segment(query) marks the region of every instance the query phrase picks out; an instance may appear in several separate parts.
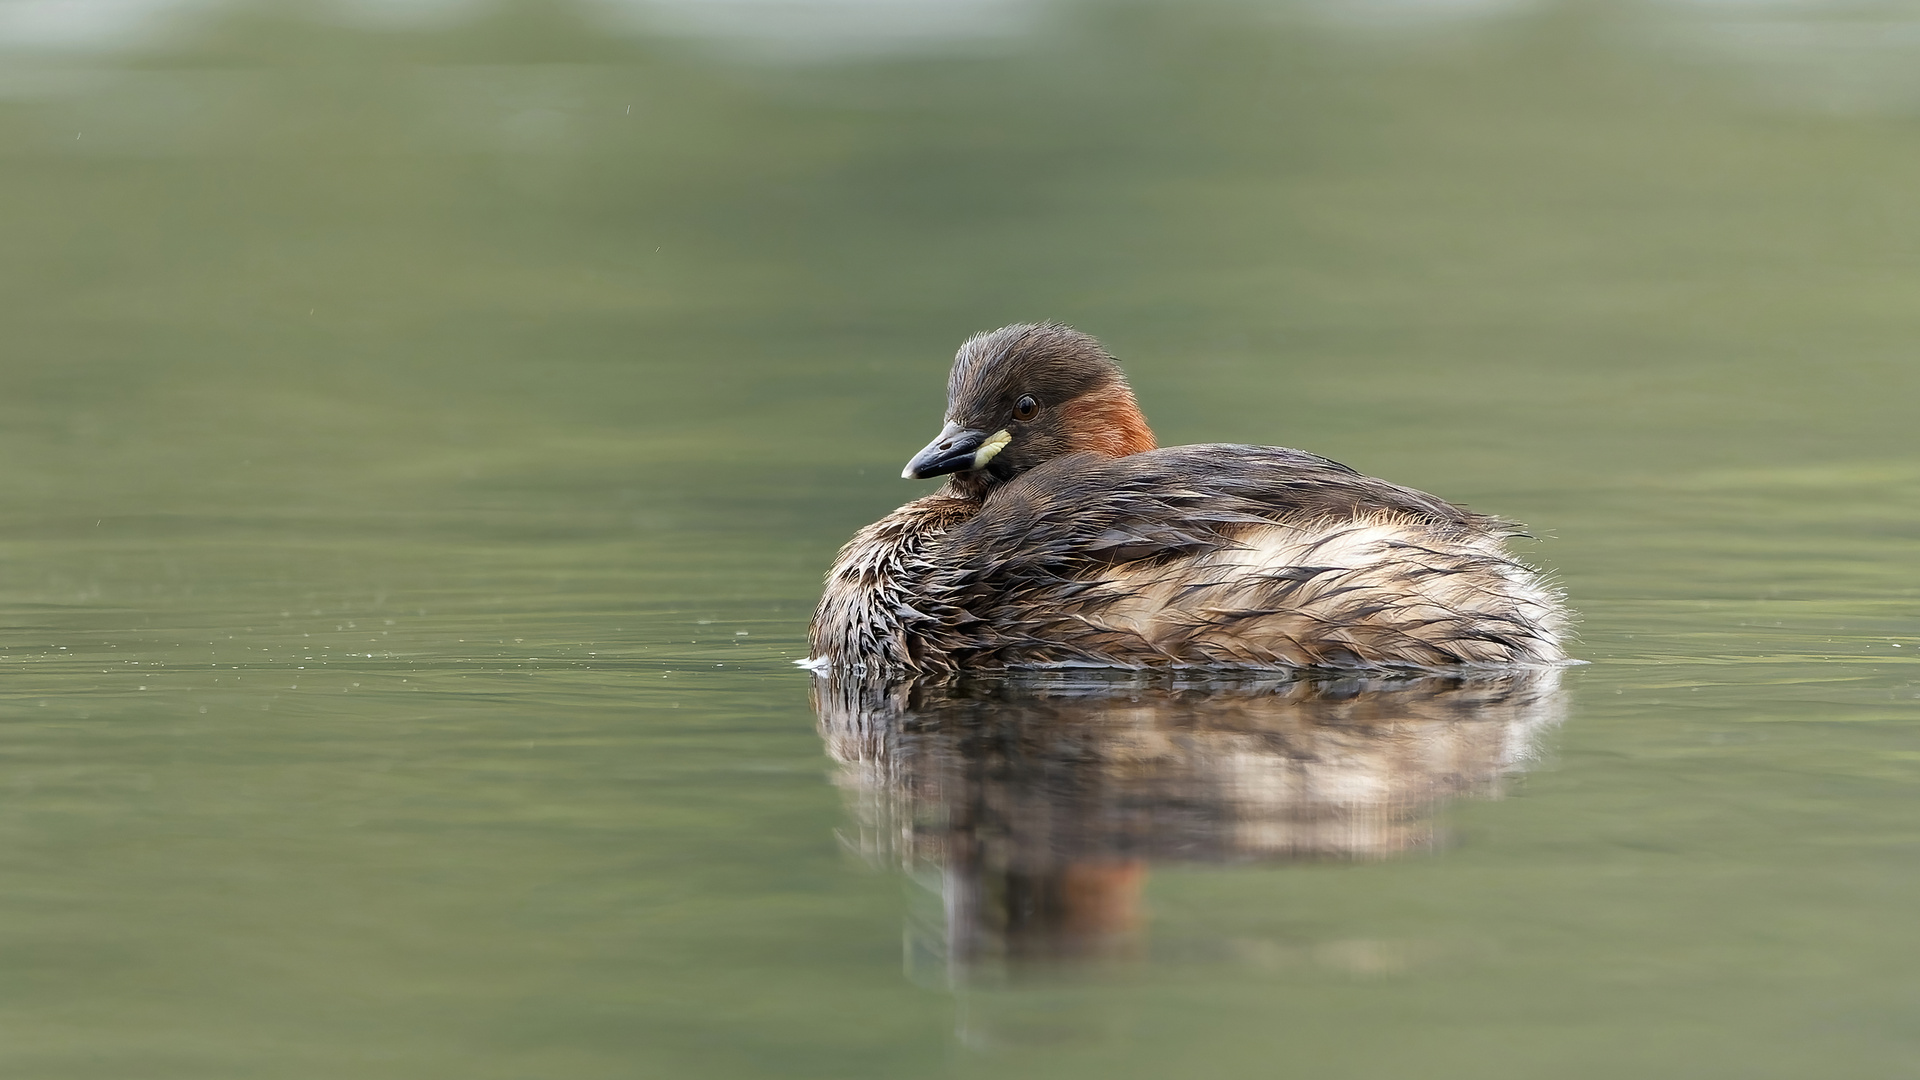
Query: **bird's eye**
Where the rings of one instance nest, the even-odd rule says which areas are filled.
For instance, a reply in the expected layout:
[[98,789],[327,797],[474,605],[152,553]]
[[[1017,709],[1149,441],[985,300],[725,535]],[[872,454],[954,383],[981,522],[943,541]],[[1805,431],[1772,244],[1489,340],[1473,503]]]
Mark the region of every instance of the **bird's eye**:
[[1039,411],[1039,403],[1031,396],[1022,396],[1014,406],[1013,416],[1016,420],[1025,421],[1033,419]]

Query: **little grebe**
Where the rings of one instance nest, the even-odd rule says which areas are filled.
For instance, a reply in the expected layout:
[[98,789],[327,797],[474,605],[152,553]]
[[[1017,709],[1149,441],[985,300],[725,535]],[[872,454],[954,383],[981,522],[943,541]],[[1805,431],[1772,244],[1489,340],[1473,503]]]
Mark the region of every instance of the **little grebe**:
[[1159,449],[1117,362],[1093,338],[1057,324],[1021,324],[974,336],[960,348],[950,375],[945,428],[904,469],[906,479],[949,476],[941,491],[909,503],[857,533],[836,558],[811,626],[811,665],[881,673],[932,673],[1069,665],[1132,667],[1393,668],[1558,664],[1566,660],[1559,638],[1568,618],[1560,593],[1503,548],[1519,528],[1299,450],[1262,446],[1207,444]]

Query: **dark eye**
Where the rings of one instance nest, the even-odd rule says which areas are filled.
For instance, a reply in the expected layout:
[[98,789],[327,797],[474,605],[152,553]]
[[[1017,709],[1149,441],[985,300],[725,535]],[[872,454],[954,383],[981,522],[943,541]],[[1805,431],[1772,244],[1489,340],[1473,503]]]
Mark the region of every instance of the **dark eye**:
[[1033,419],[1039,411],[1039,403],[1031,396],[1022,396],[1014,406],[1013,415],[1014,419],[1024,422]]

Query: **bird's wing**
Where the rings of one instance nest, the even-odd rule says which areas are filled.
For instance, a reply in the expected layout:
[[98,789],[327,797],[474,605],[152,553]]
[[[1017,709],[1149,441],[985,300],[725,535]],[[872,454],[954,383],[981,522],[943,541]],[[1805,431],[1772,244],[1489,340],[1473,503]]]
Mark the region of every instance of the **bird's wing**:
[[1411,666],[1559,659],[1552,631],[1558,600],[1533,571],[1510,558],[1501,544],[1514,527],[1301,451],[1269,447],[1200,444],[1117,458],[1075,454],[1052,461],[997,489],[977,516],[949,533],[941,545],[940,617],[959,666],[969,663],[968,649],[992,663],[1173,663],[1272,665]]

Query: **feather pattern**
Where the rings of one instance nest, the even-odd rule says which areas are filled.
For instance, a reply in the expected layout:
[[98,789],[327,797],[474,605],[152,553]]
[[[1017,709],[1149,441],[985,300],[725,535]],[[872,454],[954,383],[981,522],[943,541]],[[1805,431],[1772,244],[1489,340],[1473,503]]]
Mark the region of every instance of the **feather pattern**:
[[1056,324],[1019,324],[964,342],[951,371],[945,429],[907,466],[908,477],[949,476],[941,493],[912,502],[858,533],[838,554],[812,626],[812,665],[884,673],[952,673],[966,670],[1077,665],[1132,667],[1385,668],[1560,664],[1567,614],[1558,591],[1504,549],[1518,527],[1302,451],[1264,446],[1209,444],[1159,449],[1116,361],[1093,338]]
[[1559,663],[1566,617],[1559,593],[1503,548],[1518,528],[1304,452],[1274,447],[1203,445],[1155,450],[1118,459],[1077,453],[1055,459],[995,488],[979,501],[940,496],[916,501],[858,534],[840,554],[822,601],[812,641],[815,657],[837,665],[919,672],[1056,665],[1400,668]]

